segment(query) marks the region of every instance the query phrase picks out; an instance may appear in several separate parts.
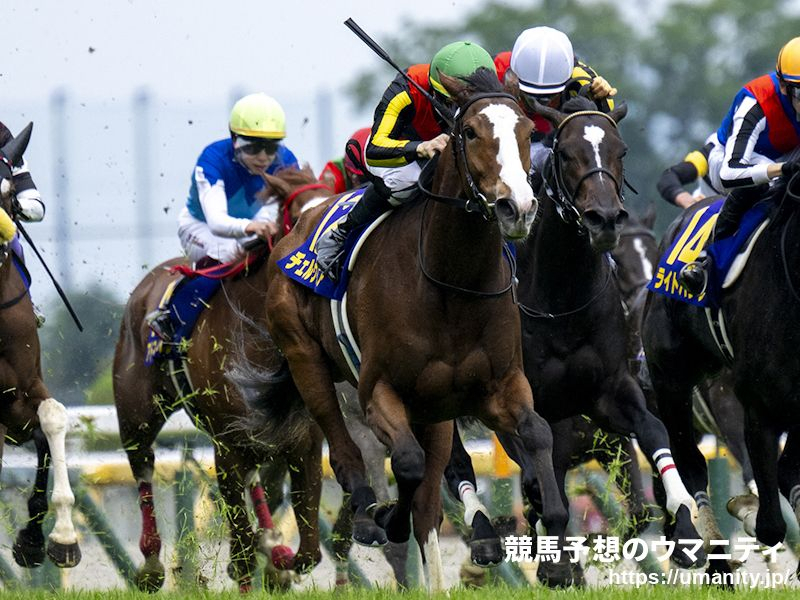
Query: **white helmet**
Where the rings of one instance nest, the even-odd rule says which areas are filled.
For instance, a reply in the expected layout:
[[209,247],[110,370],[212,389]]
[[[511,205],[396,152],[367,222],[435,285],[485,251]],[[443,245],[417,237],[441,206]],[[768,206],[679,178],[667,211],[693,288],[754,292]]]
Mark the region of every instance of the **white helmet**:
[[568,37],[562,32],[552,28],[542,26],[525,30],[519,35],[513,47],[509,66],[519,79],[519,87],[522,92],[537,95],[555,94],[564,90],[567,82],[571,77],[574,66],[574,55],[572,45]]

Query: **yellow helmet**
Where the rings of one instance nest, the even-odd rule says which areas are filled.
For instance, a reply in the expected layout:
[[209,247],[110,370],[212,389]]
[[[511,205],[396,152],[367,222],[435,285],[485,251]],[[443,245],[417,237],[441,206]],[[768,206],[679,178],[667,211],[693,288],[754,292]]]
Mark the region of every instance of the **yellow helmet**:
[[229,122],[230,132],[241,136],[268,139],[282,139],[286,136],[285,127],[285,113],[279,103],[273,98],[263,93],[256,93],[245,96],[237,101],[232,110]]
[[800,84],[800,37],[795,37],[783,46],[778,55],[776,69],[779,78],[787,84]]

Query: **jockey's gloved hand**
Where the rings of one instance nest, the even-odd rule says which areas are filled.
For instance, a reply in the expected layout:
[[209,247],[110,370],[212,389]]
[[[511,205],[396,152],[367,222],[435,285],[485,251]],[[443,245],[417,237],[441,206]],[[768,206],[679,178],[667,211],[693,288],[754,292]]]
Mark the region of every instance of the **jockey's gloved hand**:
[[797,172],[800,171],[800,159],[790,159],[782,164],[781,169],[781,173],[784,177],[789,178]]
[[595,76],[590,83],[589,91],[593,100],[601,100],[606,98],[615,96],[617,93],[617,88],[611,86],[611,84],[601,76]]

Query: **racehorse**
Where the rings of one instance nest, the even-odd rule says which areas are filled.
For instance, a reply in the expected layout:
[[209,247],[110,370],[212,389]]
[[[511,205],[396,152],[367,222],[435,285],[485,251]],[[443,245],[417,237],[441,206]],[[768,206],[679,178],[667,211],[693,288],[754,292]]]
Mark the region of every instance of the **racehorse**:
[[[744,427],[746,444],[759,494],[755,533],[762,543],[772,546],[784,539],[786,527],[779,505],[779,492],[789,499],[796,516],[800,513],[800,457],[798,453],[800,362],[797,354],[800,332],[795,325],[800,317],[800,295],[794,266],[800,259],[800,221],[797,217],[800,181],[796,178],[773,190],[769,224],[751,250],[747,265],[734,284],[722,290],[719,300],[719,314],[712,308],[704,309],[657,294],[648,296],[643,327],[643,340],[650,373],[659,408],[674,444],[676,461],[698,503],[705,503],[708,480],[705,460],[695,444],[692,429],[691,388],[704,378],[727,366],[731,368],[735,395],[744,407]],[[672,224],[662,245],[662,250],[675,238],[682,225],[707,206],[707,201],[691,207]],[[726,359],[714,339],[721,334],[708,328],[717,321],[733,353]],[[778,439],[783,430],[788,432],[783,452],[779,452]]]
[[423,193],[423,201],[398,207],[363,243],[347,289],[347,318],[362,355],[357,387],[360,401],[375,435],[390,448],[392,468],[398,484],[398,503],[373,512],[376,497],[368,482],[361,454],[348,433],[334,392],[334,381],[357,381],[339,347],[328,301],[285,275],[278,264],[306,240],[329,205],[305,213],[294,230],[275,247],[268,270],[267,317],[271,335],[286,357],[303,400],[329,440],[332,467],[354,511],[354,540],[365,545],[407,541],[412,529],[422,551],[429,589],[443,588],[437,528],[441,520],[440,482],[452,442],[452,418],[473,414],[493,429],[521,433],[535,462],[544,497],[544,523],[562,542],[568,513],[559,500],[550,457],[552,438],[547,424],[534,411],[530,387],[522,372],[519,318],[512,296],[513,274],[503,252],[504,242],[527,236],[537,208],[527,179],[531,125],[513,98],[503,93],[495,74],[480,70],[465,82],[441,75],[444,84],[459,107],[449,142],[438,160],[431,190]]
[[[216,475],[231,532],[231,563],[228,572],[244,592],[250,588],[256,550],[267,555],[269,566],[307,571],[320,561],[318,511],[321,486],[321,434],[304,411],[291,378],[283,367],[283,360],[266,333],[263,314],[265,291],[264,256],[251,265],[248,274],[223,281],[212,302],[201,314],[185,351],[184,368],[162,359],[148,367],[144,365],[150,330],[143,317],[157,307],[168,285],[176,279],[170,268],[183,263],[181,259],[168,260],[148,273],[132,293],[124,312],[114,360],[114,390],[121,440],[138,486],[142,523],[140,549],[146,561],[136,580],[140,588],[153,591],[163,586],[164,568],[159,558],[161,542],[155,518],[152,487],[154,468],[153,442],[169,416],[180,408],[186,410],[214,441]],[[294,558],[272,529],[272,522],[257,469],[265,461],[286,459],[292,480],[293,498],[301,544]],[[288,230],[299,214],[306,199],[283,203],[284,232]],[[258,421],[270,429],[256,436],[247,429],[254,407],[264,413]],[[248,489],[258,518],[259,532],[253,533],[243,497]],[[288,169],[280,175],[290,181],[306,176]],[[184,371],[192,391],[184,389],[175,376]],[[286,470],[278,469],[276,485],[281,485]],[[271,446],[265,451],[262,438]]]
[[[545,199],[541,217],[528,240],[518,245],[519,307],[522,313],[522,335],[525,372],[537,397],[537,410],[552,424],[584,414],[603,430],[625,436],[634,435],[655,471],[660,474],[666,487],[668,511],[675,521],[668,536],[677,543],[672,558],[684,568],[706,562],[702,549],[692,557],[691,547],[679,541],[698,538],[692,519],[693,501],[675,470],[664,425],[647,410],[644,395],[628,370],[625,316],[607,252],[616,246],[628,214],[622,206],[623,162],[626,147],[616,127],[628,110],[623,103],[608,114],[597,111],[589,100],[578,96],[564,104],[562,111],[539,105],[535,109],[553,124],[555,132],[552,153],[543,171]],[[535,474],[519,437],[497,434],[509,454],[522,467],[523,489],[532,505],[537,506]],[[562,498],[566,506],[565,475],[570,463],[571,437],[562,438],[554,434],[553,461]],[[530,525],[535,526],[536,511],[528,511]]]
[[13,547],[14,560],[23,567],[37,567],[43,563],[45,554],[42,522],[48,510],[46,498],[49,464],[53,464],[54,484],[51,498],[56,510],[55,527],[48,537],[47,556],[59,567],[74,567],[82,559],[71,515],[74,499],[68,478],[65,450],[67,415],[65,407],[52,397],[42,379],[39,341],[36,321],[29,293],[30,277],[20,255],[12,248],[18,225],[13,220],[15,199],[11,167],[19,163],[29,141],[32,128],[31,123],[17,137],[10,140],[0,149],[0,337],[2,344],[0,351],[0,459],[5,440],[17,445],[34,438],[38,462],[33,494],[28,502],[29,520],[25,528],[19,532]]
[[[377,439],[369,427],[352,386],[345,383],[338,386],[338,396],[348,430],[362,452],[370,481],[376,492],[378,501],[385,502],[389,500],[389,491],[385,473],[385,461],[386,449]],[[308,210],[334,195],[333,189],[321,184],[310,169],[303,169],[290,178],[283,174],[279,176],[265,175],[271,190],[287,207],[296,202],[304,210]],[[352,514],[345,502],[338,513],[333,528],[333,558],[336,568],[336,586],[345,585],[349,580],[349,570],[348,559],[352,546]],[[398,584],[403,588],[406,584],[406,566],[407,544],[388,543],[384,549],[384,554],[392,569]]]

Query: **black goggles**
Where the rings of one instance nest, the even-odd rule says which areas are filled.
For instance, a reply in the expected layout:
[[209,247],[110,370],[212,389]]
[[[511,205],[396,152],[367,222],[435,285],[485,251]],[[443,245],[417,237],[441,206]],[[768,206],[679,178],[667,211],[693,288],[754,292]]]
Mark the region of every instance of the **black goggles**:
[[549,105],[560,93],[544,94],[536,94],[522,93],[522,98],[524,102],[529,108],[533,108],[536,104],[543,105]]
[[260,139],[242,138],[242,142],[238,147],[242,152],[250,156],[254,156],[263,151],[268,155],[273,155],[277,153],[279,145],[279,141],[275,140]]

